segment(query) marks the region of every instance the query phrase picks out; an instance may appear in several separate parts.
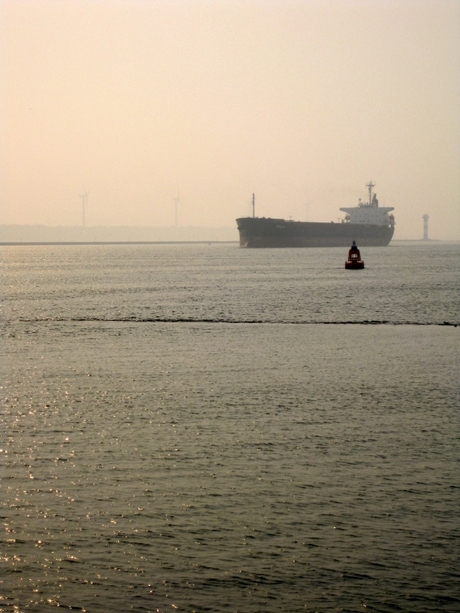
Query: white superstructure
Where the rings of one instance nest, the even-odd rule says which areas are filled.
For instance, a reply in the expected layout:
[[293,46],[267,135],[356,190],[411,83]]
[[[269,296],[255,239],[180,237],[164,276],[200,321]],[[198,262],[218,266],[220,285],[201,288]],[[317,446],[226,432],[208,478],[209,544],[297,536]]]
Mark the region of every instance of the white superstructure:
[[365,186],[368,188],[369,194],[369,198],[367,203],[363,203],[359,198],[359,203],[357,207],[343,207],[339,209],[346,213],[344,223],[362,224],[366,224],[382,226],[392,226],[395,224],[393,215],[387,215],[390,211],[394,210],[394,207],[379,207],[377,197],[377,195],[372,193],[373,188],[376,185],[371,182]]

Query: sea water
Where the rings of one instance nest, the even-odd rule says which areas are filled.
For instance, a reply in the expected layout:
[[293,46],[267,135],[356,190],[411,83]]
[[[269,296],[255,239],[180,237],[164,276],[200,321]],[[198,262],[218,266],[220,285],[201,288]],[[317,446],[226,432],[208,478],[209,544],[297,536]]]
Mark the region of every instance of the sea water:
[[3,340],[2,376],[3,410],[1,490],[3,534],[0,611],[52,611],[58,608],[93,613],[135,611],[276,613],[355,611],[454,612],[460,611],[460,480],[459,475],[460,245],[430,242],[363,249],[364,271],[345,271],[346,249],[243,250],[234,245],[15,246],[2,248]]

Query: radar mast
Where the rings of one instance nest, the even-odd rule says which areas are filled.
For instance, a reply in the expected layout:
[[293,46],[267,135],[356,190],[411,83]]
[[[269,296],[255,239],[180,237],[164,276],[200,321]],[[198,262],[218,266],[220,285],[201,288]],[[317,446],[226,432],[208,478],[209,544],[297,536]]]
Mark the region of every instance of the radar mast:
[[365,186],[368,188],[369,194],[369,198],[368,205],[371,206],[372,204],[372,190],[374,186],[375,188],[375,184],[373,184],[372,180]]

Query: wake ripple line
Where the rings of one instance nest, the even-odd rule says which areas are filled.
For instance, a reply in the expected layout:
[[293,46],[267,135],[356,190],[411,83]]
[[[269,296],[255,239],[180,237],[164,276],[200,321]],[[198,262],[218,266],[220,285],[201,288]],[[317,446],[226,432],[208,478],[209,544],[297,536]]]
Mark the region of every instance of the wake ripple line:
[[118,323],[188,323],[211,324],[257,324],[274,325],[278,324],[285,325],[374,325],[405,326],[409,325],[416,326],[444,326],[455,327],[460,326],[460,323],[446,321],[442,322],[392,321],[388,320],[358,320],[360,321],[346,320],[329,321],[319,320],[304,320],[300,321],[290,320],[244,319],[238,320],[214,318],[188,318],[184,317],[170,318],[166,317],[152,318],[112,318],[82,317],[80,318],[53,318],[19,319],[15,321],[19,323],[71,323],[75,322]]

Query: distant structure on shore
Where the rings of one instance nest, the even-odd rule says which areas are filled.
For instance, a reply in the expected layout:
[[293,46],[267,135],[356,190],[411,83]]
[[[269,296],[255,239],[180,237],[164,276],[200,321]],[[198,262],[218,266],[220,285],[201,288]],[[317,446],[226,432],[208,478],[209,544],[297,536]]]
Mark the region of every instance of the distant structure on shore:
[[180,199],[179,192],[178,193],[177,197],[173,198],[173,200],[175,204],[175,226],[177,229],[178,225],[178,206],[182,204]]
[[85,191],[87,190],[85,189],[84,193],[79,195],[82,200],[82,227],[85,228],[86,226],[86,218],[85,218],[87,203],[88,205],[88,200],[89,192]]
[[428,222],[429,216],[430,215],[426,214],[422,216],[423,222],[423,240],[430,240],[428,236]]

